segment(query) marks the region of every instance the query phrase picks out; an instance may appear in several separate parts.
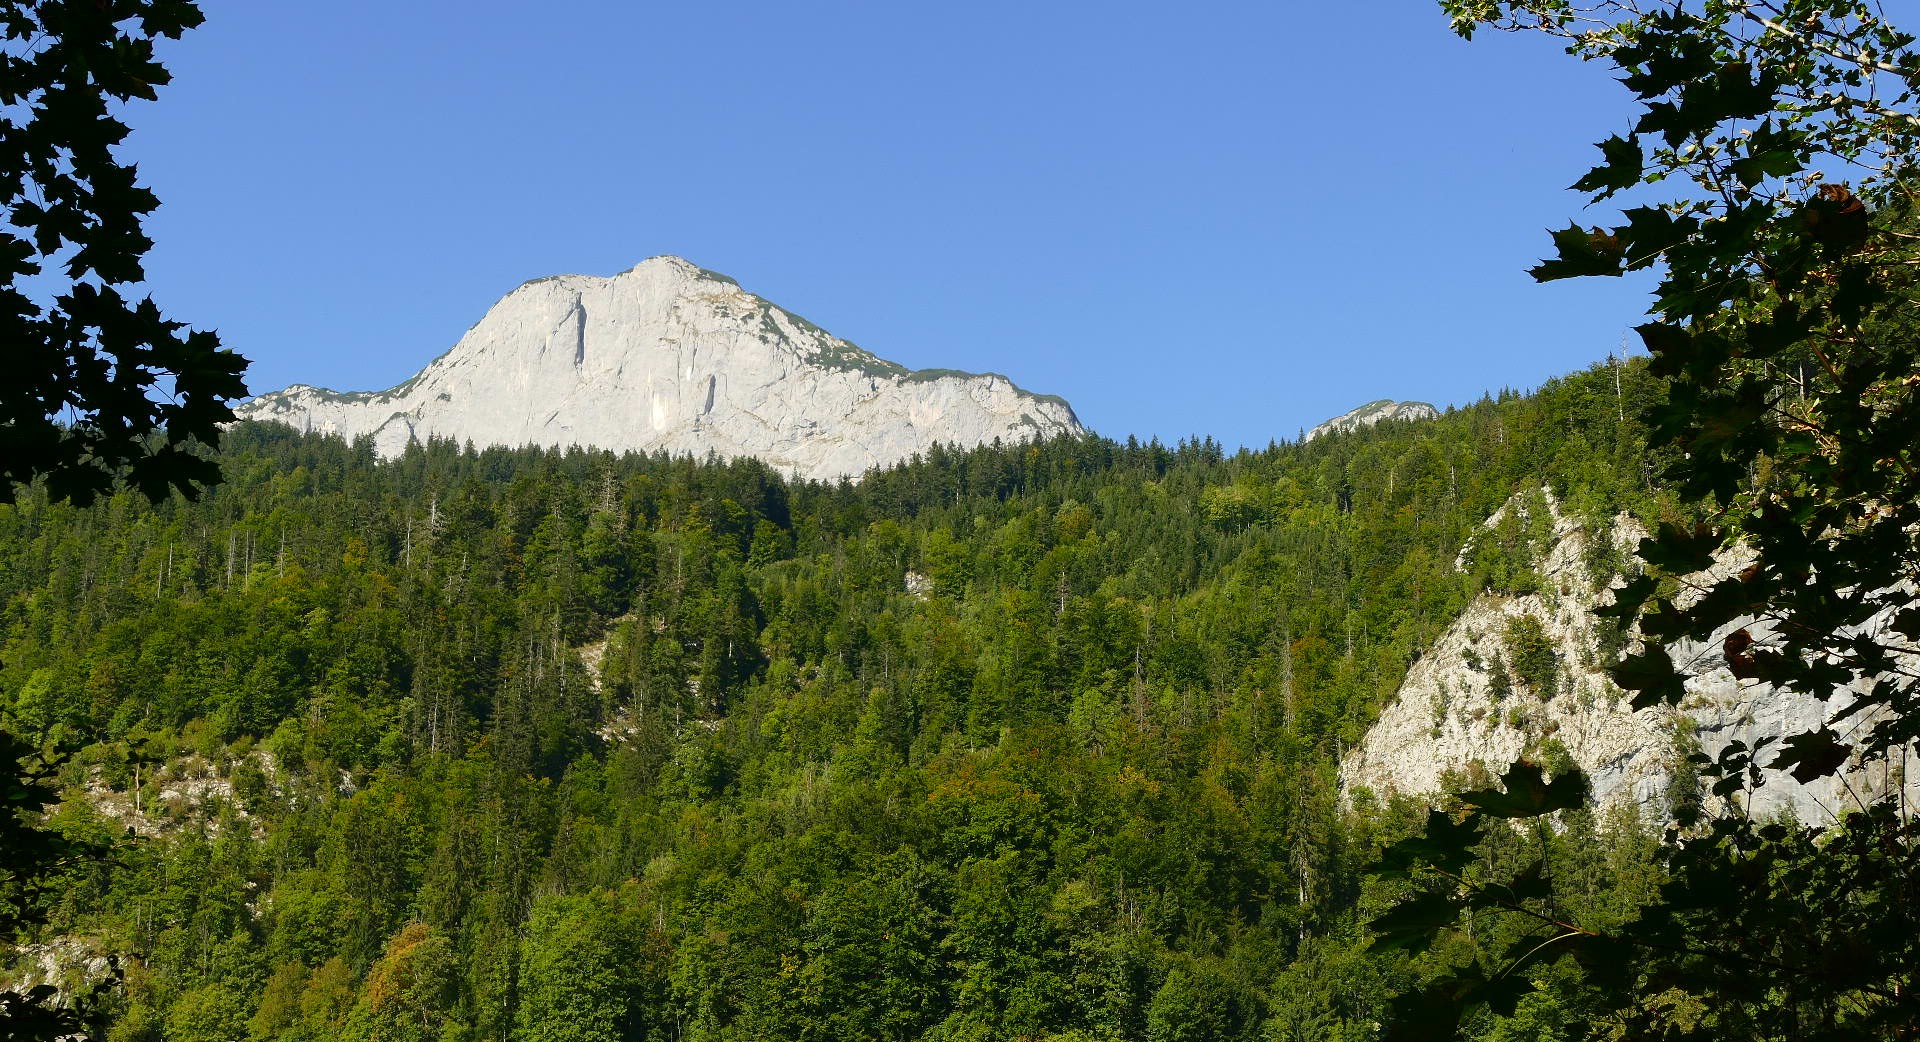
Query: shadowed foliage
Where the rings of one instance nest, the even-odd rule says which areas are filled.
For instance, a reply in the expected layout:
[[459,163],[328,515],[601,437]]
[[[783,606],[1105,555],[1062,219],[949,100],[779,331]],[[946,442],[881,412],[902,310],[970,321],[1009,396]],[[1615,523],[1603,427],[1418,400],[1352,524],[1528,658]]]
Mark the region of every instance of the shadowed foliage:
[[124,480],[157,499],[176,489],[187,495],[218,480],[218,469],[201,448],[218,444],[221,423],[233,420],[227,401],[244,395],[244,359],[220,347],[218,337],[166,318],[151,298],[137,299],[130,291],[144,279],[142,259],[152,243],[142,230],[142,218],[160,203],[114,151],[129,131],[115,111],[130,100],[151,100],[170,77],[153,53],[156,39],[177,37],[203,20],[196,5],[186,0],[10,0],[0,5],[0,101],[8,124],[0,139],[0,200],[8,217],[0,232],[0,342],[7,344],[7,378],[0,385],[0,501],[11,501],[18,485],[42,479],[53,498],[84,503]]
[[1673,450],[1665,476],[1702,514],[1666,522],[1639,549],[1648,570],[1621,589],[1611,616],[1636,623],[1640,641],[1613,673],[1639,707],[1680,704],[1687,689],[1666,647],[1683,639],[1718,647],[1732,675],[1807,692],[1829,703],[1827,719],[1766,749],[1734,743],[1719,761],[1693,764],[1729,809],[1712,822],[1676,821],[1665,838],[1659,896],[1636,920],[1606,928],[1561,916],[1502,874],[1470,878],[1456,870],[1482,836],[1475,812],[1431,820],[1424,847],[1399,846],[1386,863],[1388,878],[1419,881],[1421,895],[1375,920],[1381,944],[1433,943],[1482,914],[1521,926],[1402,998],[1396,1037],[1428,1037],[1409,1016],[1451,1025],[1519,1013],[1559,960],[1575,960],[1594,989],[1588,1031],[1596,1038],[1911,1039],[1920,1029],[1913,977],[1919,954],[1920,850],[1897,784],[1828,831],[1753,821],[1739,798],[1771,766],[1805,781],[1875,766],[1898,770],[1920,730],[1920,608],[1913,599],[1920,568],[1920,350],[1913,272],[1920,255],[1913,192],[1920,179],[1920,54],[1874,3],[1791,1],[1675,3],[1446,0],[1457,30],[1540,31],[1564,41],[1573,55],[1615,65],[1640,112],[1630,129],[1599,144],[1603,161],[1573,185],[1599,203],[1627,197],[1621,224],[1554,231],[1555,256],[1533,269],[1539,281],[1660,268],[1649,321],[1638,329],[1669,392],[1646,412],[1652,444]]

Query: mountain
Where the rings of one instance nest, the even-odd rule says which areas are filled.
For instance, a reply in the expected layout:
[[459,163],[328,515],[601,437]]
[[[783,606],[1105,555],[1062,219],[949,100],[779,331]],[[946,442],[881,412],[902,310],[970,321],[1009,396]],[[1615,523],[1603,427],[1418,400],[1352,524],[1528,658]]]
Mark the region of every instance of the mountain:
[[1413,401],[1403,402],[1383,399],[1370,402],[1341,415],[1324,421],[1308,431],[1304,439],[1310,441],[1322,435],[1349,431],[1373,425],[1383,420],[1419,420],[1432,419],[1439,413],[1430,403]]
[[663,255],[610,278],[566,274],[527,282],[503,298],[446,353],[408,380],[386,391],[344,393],[303,385],[261,396],[236,410],[243,419],[280,421],[302,431],[372,437],[378,454],[390,458],[431,437],[513,447],[533,445],[758,458],[783,471],[818,480],[856,476],[940,444],[979,445],[1086,433],[1064,399],[1025,392],[1003,376],[940,369],[913,371],[874,355],[741,288],[734,280]]

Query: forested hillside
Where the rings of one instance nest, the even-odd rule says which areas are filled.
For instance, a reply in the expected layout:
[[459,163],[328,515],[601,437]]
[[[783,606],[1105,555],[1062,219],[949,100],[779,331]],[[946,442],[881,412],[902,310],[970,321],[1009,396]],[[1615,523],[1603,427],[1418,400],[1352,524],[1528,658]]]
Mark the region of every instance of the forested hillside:
[[[41,941],[125,957],[113,1039],[1364,1039],[1421,965],[1365,951],[1359,920],[1384,899],[1365,878],[1380,839],[1411,827],[1408,812],[1338,801],[1334,770],[1413,661],[1473,595],[1528,568],[1524,531],[1454,567],[1465,540],[1514,492],[1547,483],[1580,518],[1664,512],[1634,417],[1659,388],[1632,365],[1602,368],[1445,414],[1229,456],[1206,440],[1169,447],[1088,439],[932,455],[850,485],[791,484],[757,464],[434,446],[379,464],[369,446],[245,425],[226,438],[223,485],[195,504],[119,494],[81,510],[29,493],[0,510],[0,706],[18,729],[72,747],[57,824],[77,836],[139,832],[107,862],[75,867]],[[1554,844],[1565,902],[1625,916],[1645,887],[1643,835],[1624,822],[1600,835],[1578,814]],[[1575,980],[1481,1030],[1488,1038],[1546,1038],[1582,1001]]]

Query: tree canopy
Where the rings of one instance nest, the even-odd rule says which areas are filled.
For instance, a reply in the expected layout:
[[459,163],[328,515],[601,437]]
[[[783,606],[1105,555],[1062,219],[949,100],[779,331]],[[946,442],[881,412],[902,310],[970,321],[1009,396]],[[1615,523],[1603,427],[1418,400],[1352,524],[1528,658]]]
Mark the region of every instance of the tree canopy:
[[1467,915],[1495,913],[1526,924],[1504,948],[1462,963],[1403,1001],[1448,1025],[1478,1009],[1517,1011],[1553,959],[1571,958],[1608,994],[1596,1030],[1665,1038],[1894,1038],[1920,1030],[1913,980],[1920,859],[1899,780],[1875,804],[1823,834],[1741,814],[1738,793],[1762,781],[1761,764],[1807,779],[1901,765],[1920,730],[1920,604],[1920,486],[1916,479],[1920,345],[1915,336],[1916,188],[1920,179],[1920,54],[1874,3],[1747,0],[1672,3],[1446,0],[1456,30],[1540,31],[1564,41],[1573,56],[1614,65],[1639,112],[1630,128],[1599,143],[1603,160],[1572,185],[1598,203],[1626,201],[1619,224],[1552,232],[1556,255],[1532,270],[1539,281],[1657,268],[1660,278],[1642,336],[1668,394],[1647,413],[1652,444],[1672,450],[1665,477],[1705,511],[1699,520],[1671,520],[1640,548],[1646,570],[1619,590],[1615,615],[1637,623],[1638,644],[1614,672],[1639,705],[1681,705],[1687,689],[1668,647],[1687,639],[1715,649],[1734,676],[1812,693],[1828,703],[1825,719],[1768,749],[1737,744],[1701,770],[1733,808],[1718,820],[1670,828],[1660,897],[1638,920],[1604,929],[1558,914],[1541,899],[1541,859],[1492,875],[1468,872],[1489,816],[1535,817],[1579,804],[1577,778],[1546,783],[1533,764],[1517,764],[1502,787],[1464,795],[1465,814],[1433,813],[1424,837],[1389,851],[1389,875],[1427,879],[1427,890],[1377,921],[1382,943],[1430,947]]
[[[1448,414],[1253,452],[1082,439],[932,453],[849,486],[789,482],[753,463],[428,445],[381,463],[368,445],[242,423],[221,448],[227,480],[199,501],[152,504],[126,489],[84,508],[49,503],[41,489],[0,510],[0,706],[86,744],[57,774],[64,802],[50,824],[79,839],[135,824],[149,840],[64,874],[37,940],[125,954],[109,1037],[279,1040],[389,1038],[1366,1039],[1413,976],[1403,955],[1366,956],[1361,925],[1376,837],[1401,835],[1415,819],[1397,804],[1342,808],[1336,767],[1409,668],[1477,597],[1532,563],[1522,537],[1496,561],[1455,563],[1494,511],[1543,482],[1585,527],[1674,508],[1645,484],[1633,404],[1659,389],[1640,363],[1579,373],[1527,395],[1505,393]],[[1557,892],[1575,908],[1634,903],[1639,828],[1600,833],[1589,823],[1549,842],[1570,868]]]

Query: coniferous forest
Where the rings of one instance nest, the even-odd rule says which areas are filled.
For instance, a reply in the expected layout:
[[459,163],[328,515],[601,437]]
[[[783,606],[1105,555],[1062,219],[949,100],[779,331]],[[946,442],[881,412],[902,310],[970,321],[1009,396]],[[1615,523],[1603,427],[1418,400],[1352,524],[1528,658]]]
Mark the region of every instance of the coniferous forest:
[[[1091,439],[931,453],[855,484],[793,483],[755,463],[431,446],[379,463],[368,446],[261,425],[231,429],[220,453],[225,482],[194,503],[118,492],[85,508],[50,504],[34,489],[0,510],[0,712],[66,755],[52,825],[68,837],[114,841],[110,856],[68,863],[27,955],[119,956],[105,1037],[134,1040],[1292,1039],[1377,1038],[1394,998],[1462,951],[1369,951],[1363,923],[1406,891],[1372,876],[1382,844],[1417,830],[1425,809],[1339,793],[1336,769],[1414,661],[1473,597],[1527,569],[1529,540],[1455,564],[1468,538],[1513,494],[1546,485],[1591,527],[1625,509],[1652,520],[1682,510],[1658,489],[1637,416],[1662,389],[1640,364],[1595,369],[1441,415],[1230,455],[1205,439],[1169,446]],[[1575,812],[1546,833],[1554,900],[1597,922],[1629,918],[1654,885],[1653,824]],[[1579,1037],[1600,996],[1568,962],[1510,1016],[1483,1015],[1471,1030],[1487,1040]]]

